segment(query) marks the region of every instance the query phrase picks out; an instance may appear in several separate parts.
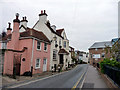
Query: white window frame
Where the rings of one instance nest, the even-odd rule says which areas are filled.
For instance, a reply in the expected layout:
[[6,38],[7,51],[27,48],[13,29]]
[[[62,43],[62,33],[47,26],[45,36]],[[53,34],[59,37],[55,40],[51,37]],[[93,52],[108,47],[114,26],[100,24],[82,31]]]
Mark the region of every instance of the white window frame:
[[4,49],[6,49],[7,45],[7,43],[3,42],[1,44],[1,48]]
[[[53,50],[53,60],[57,60],[57,50]],[[55,55],[55,56],[54,57],[54,55]]]
[[[39,69],[40,68],[41,60],[40,58],[37,58],[35,62],[35,69]],[[37,60],[39,60],[38,64],[39,62],[39,66],[37,66]]]
[[[37,50],[41,50],[41,42],[40,41],[37,41]],[[38,42],[40,43],[39,48],[38,48]],[[40,48],[40,49],[39,48]]]
[[99,55],[101,54],[93,54],[93,58],[97,59],[102,57]]
[[47,63],[47,58],[43,58],[43,63],[44,65],[44,60],[46,60],[46,65]]
[[67,44],[65,40],[64,42],[64,48],[66,48],[66,44]]
[[61,46],[61,38],[59,41],[59,46]]
[[[44,43],[44,51],[47,51],[47,46],[49,45],[47,43]],[[46,50],[45,50],[45,47],[46,47]],[[47,45],[45,46],[45,45]]]
[[96,51],[98,51],[97,47],[95,50]]

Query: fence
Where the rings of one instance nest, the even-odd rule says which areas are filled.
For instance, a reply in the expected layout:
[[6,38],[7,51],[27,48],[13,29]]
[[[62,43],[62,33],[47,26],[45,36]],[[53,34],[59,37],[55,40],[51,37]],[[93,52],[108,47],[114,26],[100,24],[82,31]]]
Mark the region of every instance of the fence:
[[104,73],[108,75],[106,76],[109,76],[120,88],[120,69],[119,68],[115,68],[114,66],[114,68],[110,66],[106,65],[104,65]]

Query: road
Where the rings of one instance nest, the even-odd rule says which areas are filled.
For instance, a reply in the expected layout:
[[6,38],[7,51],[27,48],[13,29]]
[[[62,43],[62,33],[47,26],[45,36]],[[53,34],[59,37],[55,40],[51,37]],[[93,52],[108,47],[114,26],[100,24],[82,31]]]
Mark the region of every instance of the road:
[[83,79],[84,76],[88,66],[87,64],[84,64],[80,65],[76,65],[78,66],[73,69],[69,71],[61,73],[61,74],[51,76],[51,77],[40,80],[34,82],[33,80],[33,82],[29,82],[19,86],[19,87],[16,88],[74,88],[72,87],[77,88],[79,88],[81,86]]

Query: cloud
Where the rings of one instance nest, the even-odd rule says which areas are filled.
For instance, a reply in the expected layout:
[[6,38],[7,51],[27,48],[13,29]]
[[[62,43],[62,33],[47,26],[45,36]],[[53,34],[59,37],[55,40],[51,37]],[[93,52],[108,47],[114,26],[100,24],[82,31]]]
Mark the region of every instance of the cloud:
[[45,9],[48,15],[48,19],[50,20],[51,24],[53,24],[57,26],[57,28],[65,28],[67,36],[70,41],[70,45],[76,48],[76,49],[88,51],[86,50],[96,41],[103,41],[110,40],[115,37],[117,37],[118,29],[117,22],[118,18],[118,11],[117,7],[118,3],[119,0],[99,0],[101,1],[95,0],[23,0],[25,1],[17,0],[1,0],[0,3],[0,13],[0,20],[3,20],[0,23],[1,26],[0,29],[1,30],[7,27],[7,23],[8,21],[12,22],[12,21],[15,17],[15,13],[18,12],[19,12],[21,19],[23,16],[27,16],[28,20],[28,26],[31,27],[35,24],[39,17],[38,18],[38,13],[39,15],[40,11]]

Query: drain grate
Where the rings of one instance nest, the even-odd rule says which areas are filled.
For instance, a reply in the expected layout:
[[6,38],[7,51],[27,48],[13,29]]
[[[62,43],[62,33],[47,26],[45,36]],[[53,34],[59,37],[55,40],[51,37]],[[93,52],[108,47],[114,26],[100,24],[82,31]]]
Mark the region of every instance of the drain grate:
[[83,88],[94,88],[94,83],[84,83],[83,86]]

